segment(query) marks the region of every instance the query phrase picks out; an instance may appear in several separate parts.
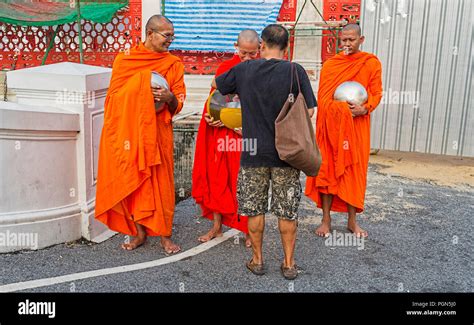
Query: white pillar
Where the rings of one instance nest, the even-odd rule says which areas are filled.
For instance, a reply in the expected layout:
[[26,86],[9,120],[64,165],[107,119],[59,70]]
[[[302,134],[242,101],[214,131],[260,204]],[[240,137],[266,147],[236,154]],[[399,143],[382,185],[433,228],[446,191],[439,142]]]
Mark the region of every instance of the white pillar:
[[[310,76],[312,80],[319,80],[319,73],[322,65],[321,58],[321,51],[322,37],[315,34],[322,34],[322,31],[313,31],[314,36],[305,36],[295,37],[293,60],[303,66]],[[300,18],[299,23],[319,21],[323,21],[313,6],[308,1],[303,10],[302,7],[305,1],[303,0],[297,0],[297,10],[296,15],[297,18],[302,9],[303,11]],[[322,14],[323,10],[323,0],[315,0],[314,3]],[[296,29],[308,28],[308,26],[303,27],[302,25],[298,25]],[[308,30],[307,35],[311,34]]]
[[156,14],[161,14],[161,0],[142,0],[142,41],[146,40],[145,39],[145,34],[146,30],[145,27],[147,22],[150,17]]

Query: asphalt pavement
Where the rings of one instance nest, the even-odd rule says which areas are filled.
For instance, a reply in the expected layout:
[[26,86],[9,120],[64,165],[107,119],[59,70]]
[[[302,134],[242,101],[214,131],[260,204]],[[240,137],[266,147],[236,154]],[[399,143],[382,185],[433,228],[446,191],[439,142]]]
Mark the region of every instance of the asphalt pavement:
[[[106,275],[29,289],[24,292],[293,292],[472,292],[474,192],[472,188],[441,187],[431,183],[378,173],[380,166],[370,164],[365,212],[359,216],[360,225],[369,232],[369,238],[362,243],[352,240],[346,235],[346,215],[333,213],[333,228],[340,241],[329,241],[314,234],[314,230],[321,220],[321,211],[305,196],[301,203],[296,252],[296,262],[303,269],[295,281],[284,280],[278,269],[283,257],[276,216],[267,215],[264,239],[264,256],[268,271],[266,275],[259,277],[250,273],[243,264],[251,257],[250,249],[245,248],[242,234],[238,240],[232,238],[194,256],[167,264],[125,273]],[[57,245],[37,251],[26,251],[0,255],[0,286],[7,284],[157,260],[166,257],[157,238],[150,238],[145,245],[134,251],[123,251],[119,246],[124,240],[124,235],[117,235],[102,243],[95,244],[82,240],[71,243]],[[186,251],[199,245],[197,237],[207,231],[211,224],[209,220],[198,217],[198,210],[191,198],[179,203],[176,208],[173,239]]]

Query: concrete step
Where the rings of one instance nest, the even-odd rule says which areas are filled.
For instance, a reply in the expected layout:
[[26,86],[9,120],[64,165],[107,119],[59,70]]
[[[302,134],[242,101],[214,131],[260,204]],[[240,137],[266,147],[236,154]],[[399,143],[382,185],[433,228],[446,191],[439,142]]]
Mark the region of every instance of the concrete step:
[[204,106],[203,105],[199,106],[194,105],[190,106],[189,106],[185,104],[183,108],[177,116],[190,113],[194,112],[193,113],[201,114],[204,108]]
[[213,75],[185,75],[184,79],[185,81],[186,87],[189,89],[207,89],[208,92],[211,86],[211,83],[214,77]]

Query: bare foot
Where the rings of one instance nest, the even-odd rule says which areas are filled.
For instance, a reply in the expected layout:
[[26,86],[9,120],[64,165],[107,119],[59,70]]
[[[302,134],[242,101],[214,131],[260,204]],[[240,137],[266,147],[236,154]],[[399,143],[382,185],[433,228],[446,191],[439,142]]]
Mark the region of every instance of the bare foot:
[[125,243],[121,245],[122,249],[130,251],[135,249],[140,246],[146,241],[146,236],[137,236],[129,243]]
[[162,236],[161,239],[161,247],[164,249],[166,254],[169,255],[175,254],[179,252],[181,249],[178,245],[174,244],[171,240],[170,237],[166,237]]
[[251,248],[252,246],[252,244],[251,239],[249,234],[245,234],[245,245],[247,248]]
[[328,237],[330,234],[330,224],[329,222],[325,222],[323,221],[319,227],[315,230],[316,235],[322,237]]
[[357,238],[367,238],[368,236],[368,232],[363,229],[359,227],[357,223],[353,223],[355,224],[348,224],[347,229],[351,232],[355,234]]
[[220,237],[223,235],[221,229],[215,230],[217,229],[212,228],[209,232],[204,235],[199,237],[198,240],[203,243],[212,240],[213,238]]

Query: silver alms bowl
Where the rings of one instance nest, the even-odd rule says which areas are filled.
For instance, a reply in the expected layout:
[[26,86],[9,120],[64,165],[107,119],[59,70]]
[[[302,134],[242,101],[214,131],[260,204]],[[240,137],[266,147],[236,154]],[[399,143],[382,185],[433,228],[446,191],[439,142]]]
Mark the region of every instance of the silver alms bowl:
[[[154,71],[152,71],[151,76],[151,86],[154,87],[159,87],[167,89],[169,89],[169,86],[165,78],[160,74]],[[155,103],[155,110],[158,111],[163,107],[164,103],[156,102]]]
[[366,90],[360,83],[353,81],[348,81],[339,85],[335,91],[333,96],[336,101],[341,101],[353,103],[359,105],[363,104],[368,100],[368,95]]

